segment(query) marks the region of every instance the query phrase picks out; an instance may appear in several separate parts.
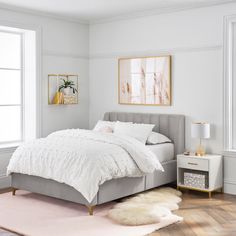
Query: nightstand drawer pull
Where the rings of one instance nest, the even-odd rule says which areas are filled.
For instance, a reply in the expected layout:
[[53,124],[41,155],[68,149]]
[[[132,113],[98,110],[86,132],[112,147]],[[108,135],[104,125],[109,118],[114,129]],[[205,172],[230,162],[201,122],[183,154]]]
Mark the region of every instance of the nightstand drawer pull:
[[199,164],[196,163],[188,162],[189,165],[193,165],[197,166]]

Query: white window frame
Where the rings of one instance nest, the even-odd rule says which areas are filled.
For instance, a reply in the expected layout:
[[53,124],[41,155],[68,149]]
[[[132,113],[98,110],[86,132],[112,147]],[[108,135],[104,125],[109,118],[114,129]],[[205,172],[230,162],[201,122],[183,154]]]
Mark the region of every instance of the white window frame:
[[224,136],[224,140],[223,145],[224,149],[223,153],[228,156],[236,157],[236,149],[233,149],[232,141],[233,139],[233,63],[236,63],[236,62],[233,62],[233,24],[236,24],[236,15],[231,15],[229,16],[225,16],[224,19],[224,83],[223,90],[224,88],[223,94],[224,100],[223,104],[224,110],[223,108]]
[[[42,51],[42,28],[41,26],[23,23],[12,22],[1,20],[0,21],[0,28],[3,27],[10,27],[16,30],[14,31],[22,34],[22,51],[23,49],[22,56],[24,57],[24,33],[21,32],[27,30],[34,31],[36,34],[36,89],[36,137],[38,138],[42,137],[42,106],[41,99],[42,101],[41,91],[42,83],[41,79]],[[0,144],[0,154],[3,153],[10,152],[14,151],[17,146],[18,146],[20,142],[12,143],[7,142],[9,143],[5,144]],[[24,66],[23,68],[24,59],[23,57],[21,66],[22,72],[22,78],[24,78]],[[23,111],[22,123],[23,121],[22,129],[24,130],[24,112]],[[22,91],[24,88],[24,84],[22,84]],[[24,99],[22,95],[22,100],[23,98],[22,104],[24,103]],[[24,131],[23,130],[22,134],[24,135]]]
[[23,92],[24,85],[23,87],[24,81],[24,62],[23,57],[24,59],[23,40],[23,35],[22,33],[5,30],[0,29],[0,33],[5,33],[15,35],[19,35],[20,37],[20,67],[19,69],[15,68],[1,68],[0,66],[0,70],[16,71],[20,71],[20,79],[21,89],[20,87],[21,93],[21,99],[20,104],[0,104],[1,107],[12,106],[16,106],[20,107],[21,118],[20,122],[21,128],[21,135],[19,140],[8,140],[1,142],[0,141],[0,145],[6,144],[10,144],[14,143],[23,142],[24,140],[24,101],[23,96],[24,90]]

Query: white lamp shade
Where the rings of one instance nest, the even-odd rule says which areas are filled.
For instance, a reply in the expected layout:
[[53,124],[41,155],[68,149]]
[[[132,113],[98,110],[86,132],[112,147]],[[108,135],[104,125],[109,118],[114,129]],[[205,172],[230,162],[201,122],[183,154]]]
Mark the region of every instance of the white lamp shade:
[[208,123],[192,123],[191,128],[191,134],[192,138],[200,138],[205,139],[210,138],[210,124]]

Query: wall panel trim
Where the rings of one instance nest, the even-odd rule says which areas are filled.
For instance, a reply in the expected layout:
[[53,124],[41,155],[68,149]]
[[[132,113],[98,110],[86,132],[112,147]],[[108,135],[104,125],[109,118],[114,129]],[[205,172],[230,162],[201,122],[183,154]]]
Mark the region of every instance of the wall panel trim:
[[222,44],[218,44],[216,45],[205,45],[193,47],[178,47],[174,48],[158,49],[149,50],[139,51],[116,52],[104,53],[98,53],[90,54],[89,58],[91,59],[104,58],[116,58],[120,57],[139,56],[145,56],[166,55],[170,55],[184,53],[189,53],[207,51],[212,51],[221,50],[223,49],[223,45]]
[[89,56],[85,54],[80,53],[82,54],[80,54],[67,52],[61,52],[50,50],[44,50],[43,52],[43,56],[61,57],[66,57],[70,58],[83,59],[88,60],[89,58]]
[[11,177],[9,176],[0,176],[0,189],[7,188],[11,186]]

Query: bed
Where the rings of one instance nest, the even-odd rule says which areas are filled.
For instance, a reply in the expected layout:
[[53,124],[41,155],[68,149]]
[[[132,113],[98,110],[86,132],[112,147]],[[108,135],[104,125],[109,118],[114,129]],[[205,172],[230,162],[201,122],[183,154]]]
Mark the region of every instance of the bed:
[[[176,155],[184,152],[185,144],[185,118],[183,115],[167,114],[149,114],[137,113],[115,112],[107,112],[104,116],[104,121],[115,121],[130,122],[151,124],[155,124],[154,131],[158,132],[167,136],[173,141],[172,152],[172,158],[170,155],[161,161],[165,172],[155,171],[142,177],[124,177],[107,181],[100,185],[97,194],[90,203],[83,195],[74,188],[66,184],[58,182],[57,181],[36,176],[17,173],[11,173],[12,181],[13,195],[15,195],[17,189],[26,190],[32,192],[41,194],[77,203],[87,206],[89,214],[92,215],[94,207],[97,205],[121,198],[160,186],[169,183],[176,181]],[[166,144],[165,148],[161,148],[164,154],[161,156],[166,156],[165,153],[171,153],[167,150],[171,149],[171,144]]]

